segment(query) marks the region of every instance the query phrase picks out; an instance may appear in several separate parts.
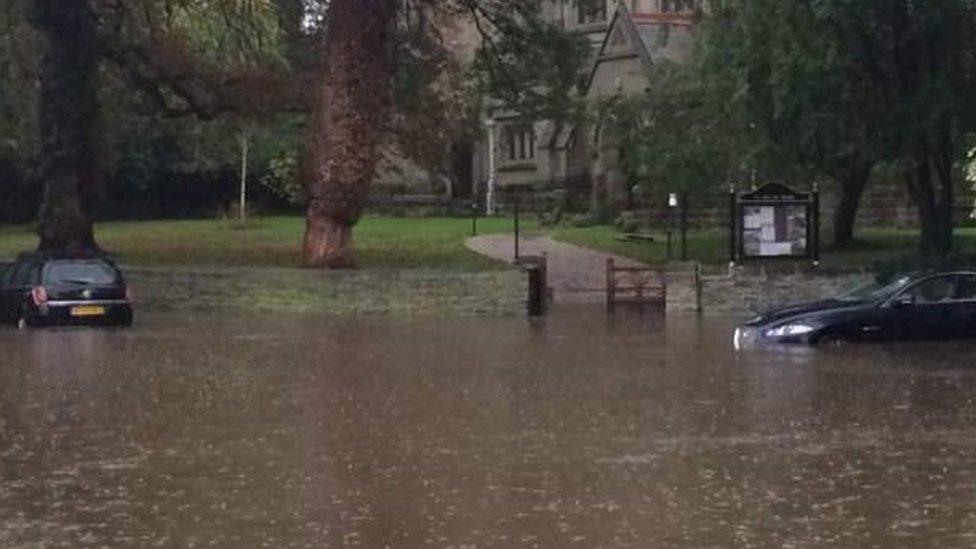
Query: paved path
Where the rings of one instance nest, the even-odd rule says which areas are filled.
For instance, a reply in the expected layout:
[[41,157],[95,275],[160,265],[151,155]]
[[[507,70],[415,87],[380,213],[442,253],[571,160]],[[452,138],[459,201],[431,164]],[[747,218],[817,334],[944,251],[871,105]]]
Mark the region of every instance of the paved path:
[[[547,254],[548,258],[548,283],[553,292],[556,300],[562,302],[573,302],[605,299],[606,283],[606,260],[612,256],[619,266],[628,266],[641,267],[646,265],[636,261],[574,245],[558,242],[546,236],[535,237],[523,237],[520,242],[520,252],[523,256]],[[485,235],[468,239],[466,243],[468,248],[480,254],[496,259],[511,262],[514,256],[514,244],[512,235]]]

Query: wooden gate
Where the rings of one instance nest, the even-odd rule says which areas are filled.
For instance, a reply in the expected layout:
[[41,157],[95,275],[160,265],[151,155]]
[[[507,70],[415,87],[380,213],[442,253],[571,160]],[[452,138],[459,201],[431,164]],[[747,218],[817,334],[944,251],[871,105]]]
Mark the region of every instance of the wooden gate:
[[666,292],[663,273],[658,269],[643,267],[616,267],[614,259],[608,258],[606,264],[607,296],[607,310],[613,313],[617,305],[634,305],[642,307],[650,306],[664,308]]

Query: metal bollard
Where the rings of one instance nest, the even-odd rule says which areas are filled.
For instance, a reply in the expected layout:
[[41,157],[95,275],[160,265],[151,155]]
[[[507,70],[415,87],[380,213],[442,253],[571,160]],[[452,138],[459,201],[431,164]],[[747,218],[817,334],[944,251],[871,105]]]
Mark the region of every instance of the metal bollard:
[[544,301],[545,297],[542,270],[539,265],[533,265],[528,268],[528,282],[529,286],[528,311],[529,316],[536,317],[544,315]]
[[477,236],[477,229],[478,209],[478,205],[476,200],[472,200],[471,205],[471,209],[472,237]]
[[534,257],[523,257],[517,263],[524,269],[527,274],[528,289],[527,310],[529,316],[533,317],[537,317],[545,315],[547,307],[548,294],[547,283],[547,261],[545,257]]

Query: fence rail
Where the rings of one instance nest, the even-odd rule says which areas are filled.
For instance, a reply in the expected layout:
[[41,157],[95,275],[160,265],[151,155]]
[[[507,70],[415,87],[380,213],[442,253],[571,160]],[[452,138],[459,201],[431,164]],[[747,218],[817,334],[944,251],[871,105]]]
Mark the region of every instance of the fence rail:
[[606,261],[607,297],[607,310],[612,313],[618,305],[627,305],[663,307],[665,303],[666,290],[663,273],[658,269],[643,267],[617,267],[614,260],[610,258]]

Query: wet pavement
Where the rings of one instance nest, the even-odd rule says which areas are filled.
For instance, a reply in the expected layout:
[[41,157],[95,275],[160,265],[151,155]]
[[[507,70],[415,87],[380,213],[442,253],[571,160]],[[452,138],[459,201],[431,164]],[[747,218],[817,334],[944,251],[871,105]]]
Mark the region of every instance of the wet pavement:
[[976,343],[923,344],[731,353],[731,319],[657,319],[565,311],[534,325],[523,319],[341,319],[295,315],[146,314],[133,330],[0,331],[0,547],[572,547],[972,547],[976,536]]
[[[634,260],[579,246],[556,241],[545,235],[530,235],[522,238],[520,248],[521,257],[545,256],[547,261],[547,284],[556,302],[561,303],[579,304],[593,302],[604,302],[606,298],[607,282],[607,259],[614,259],[617,267],[649,267],[647,265]],[[511,235],[501,234],[474,236],[466,241],[466,246],[473,251],[490,258],[505,262],[511,262],[514,257],[514,240]]]

